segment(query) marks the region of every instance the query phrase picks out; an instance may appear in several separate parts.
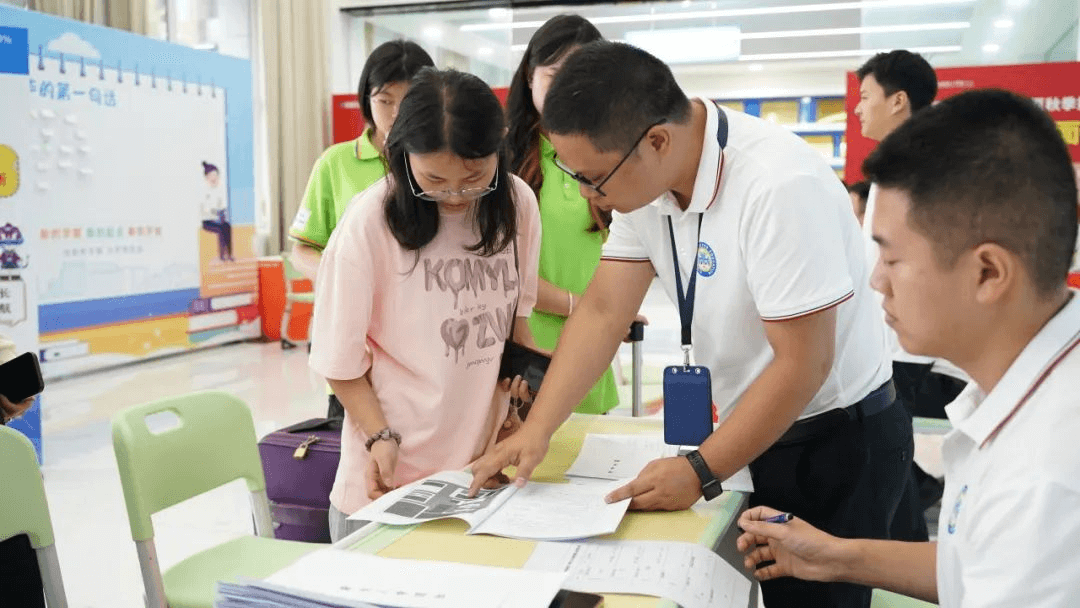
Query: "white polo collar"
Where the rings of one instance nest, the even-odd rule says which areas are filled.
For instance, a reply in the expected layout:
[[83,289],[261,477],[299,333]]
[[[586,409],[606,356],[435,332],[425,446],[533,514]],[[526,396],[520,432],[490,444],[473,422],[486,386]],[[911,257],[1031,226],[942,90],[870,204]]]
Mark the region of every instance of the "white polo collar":
[[704,130],[702,151],[699,161],[691,200],[686,212],[680,208],[673,194],[669,191],[658,199],[660,214],[678,217],[688,214],[699,214],[705,212],[719,196],[718,184],[721,159],[721,152],[716,136],[718,121],[718,107],[711,100],[694,98],[704,104],[706,111],[706,122]]
[[1053,369],[1080,341],[1080,297],[1073,291],[1070,301],[1038,332],[1008,369],[991,393],[987,396],[973,381],[955,402],[946,407],[946,413],[955,429],[965,434],[977,445],[981,447],[988,443],[1037,389]]

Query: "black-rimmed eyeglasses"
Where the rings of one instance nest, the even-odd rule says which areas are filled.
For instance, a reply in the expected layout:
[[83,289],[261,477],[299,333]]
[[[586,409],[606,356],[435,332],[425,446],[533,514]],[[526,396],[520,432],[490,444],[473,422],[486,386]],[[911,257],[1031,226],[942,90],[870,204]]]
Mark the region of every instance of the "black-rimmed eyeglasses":
[[668,121],[666,119],[662,119],[648,126],[635,141],[629,150],[609,173],[596,184],[581,174],[570,169],[556,155],[554,159],[556,166],[566,173],[574,180],[597,193],[602,197],[607,195],[601,190],[602,186],[608,182],[617,171],[630,157],[644,138],[652,128],[653,128]]

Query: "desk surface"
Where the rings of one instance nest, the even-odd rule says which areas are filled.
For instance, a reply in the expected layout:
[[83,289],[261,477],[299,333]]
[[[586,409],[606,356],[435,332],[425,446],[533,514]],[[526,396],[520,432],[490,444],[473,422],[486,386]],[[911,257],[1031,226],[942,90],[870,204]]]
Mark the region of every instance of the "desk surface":
[[[372,553],[387,557],[422,559],[519,568],[525,565],[536,543],[484,535],[466,536],[467,523],[457,520],[440,520],[416,526],[395,527],[372,524],[339,542],[337,546]],[[700,502],[689,510],[677,512],[628,512],[615,533],[601,538],[623,540],[665,540],[695,542],[716,550],[723,540],[719,553],[730,562],[734,559],[733,522],[746,504],[746,494],[730,492],[709,503]],[[538,481],[559,481],[576,457],[587,433],[617,433],[626,434],[662,432],[662,421],[610,416],[573,415],[553,436],[548,456],[535,471],[533,478]],[[624,595],[606,595],[605,608],[625,608],[657,605],[656,598]],[[733,565],[741,570],[741,560]],[[670,601],[659,605],[671,606]]]

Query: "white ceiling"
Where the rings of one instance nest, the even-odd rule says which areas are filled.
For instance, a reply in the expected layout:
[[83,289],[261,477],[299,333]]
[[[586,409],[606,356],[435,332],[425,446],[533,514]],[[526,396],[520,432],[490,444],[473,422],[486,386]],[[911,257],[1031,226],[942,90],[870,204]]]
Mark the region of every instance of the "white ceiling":
[[[857,67],[873,51],[897,48],[921,49],[932,65],[939,66],[1077,59],[1076,32],[1080,0],[736,0],[717,1],[679,0],[666,2],[624,2],[617,4],[505,9],[506,2],[491,2],[496,8],[364,16],[354,17],[419,42],[431,51],[436,46],[496,67],[488,70],[508,75],[521,58],[521,51],[538,24],[559,13],[574,12],[593,20],[607,39],[623,39],[630,30],[664,30],[736,25],[741,31],[739,60],[672,65],[677,77],[691,93],[735,97],[750,94],[814,94],[843,91],[843,73]],[[376,6],[383,9],[410,0],[337,0],[340,9]]]

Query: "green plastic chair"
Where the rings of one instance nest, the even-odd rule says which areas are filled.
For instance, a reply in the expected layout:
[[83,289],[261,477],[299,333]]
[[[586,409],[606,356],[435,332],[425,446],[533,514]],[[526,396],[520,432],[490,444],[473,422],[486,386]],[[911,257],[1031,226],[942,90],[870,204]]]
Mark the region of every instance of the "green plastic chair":
[[17,431],[0,425],[0,489],[0,541],[22,534],[27,534],[36,555],[48,608],[66,608],[67,602],[55,546],[54,535],[43,483],[34,448],[28,439]]
[[[293,265],[288,254],[282,254],[282,258],[285,282],[285,294],[286,302],[282,317],[280,332],[282,349],[295,348],[295,343],[289,339],[287,333],[293,309],[294,304],[301,303],[314,305],[315,296],[313,292],[297,292],[293,290],[293,282],[307,278]],[[308,339],[308,348],[310,352],[310,324],[309,322]]]
[[871,608],[936,608],[936,604],[934,604],[906,596],[879,589],[874,589],[872,599]]
[[[251,413],[243,401],[225,392],[204,392],[166,399],[130,408],[117,414],[112,421],[113,442],[133,539],[136,543],[148,604],[151,608],[212,608],[217,581],[234,581],[237,577],[264,578],[290,564],[303,555],[324,545],[277,540],[271,537],[273,528],[263,472]],[[257,536],[242,537],[203,551],[182,561],[162,574],[158,565],[151,516],[160,511],[237,479],[244,479],[251,494]],[[170,429],[152,430],[148,418],[163,414],[175,423]]]

